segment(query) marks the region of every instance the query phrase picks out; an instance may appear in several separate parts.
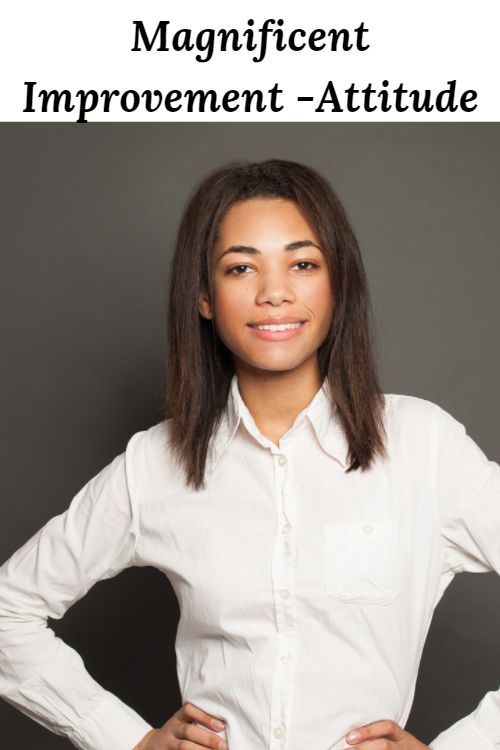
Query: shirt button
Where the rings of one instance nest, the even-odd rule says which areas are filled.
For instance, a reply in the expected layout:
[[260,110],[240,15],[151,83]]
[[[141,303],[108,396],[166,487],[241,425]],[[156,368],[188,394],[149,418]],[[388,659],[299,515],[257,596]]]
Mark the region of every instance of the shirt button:
[[280,660],[283,663],[287,663],[289,662],[291,658],[291,654],[289,653],[285,653],[281,655]]
[[273,733],[275,738],[279,739],[283,737],[284,735],[284,728],[280,726],[279,726],[275,728]]
[[365,534],[369,534],[372,533],[373,529],[373,526],[370,524],[365,524],[363,527],[363,531]]
[[287,460],[286,456],[282,455],[280,455],[278,459],[278,462],[280,466],[284,466],[287,464]]
[[289,590],[286,588],[282,588],[284,589],[281,589],[279,593],[280,593],[281,598],[285,600],[288,599],[289,595]]
[[291,525],[288,523],[282,527],[282,534],[287,534],[289,533],[291,529]]

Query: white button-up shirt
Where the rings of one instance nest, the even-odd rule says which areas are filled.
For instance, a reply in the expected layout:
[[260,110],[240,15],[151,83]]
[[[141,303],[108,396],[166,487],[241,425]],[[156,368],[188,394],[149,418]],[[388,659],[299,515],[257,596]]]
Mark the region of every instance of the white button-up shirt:
[[[331,403],[327,382],[276,445],[261,434],[240,396],[235,376],[223,421],[211,443],[205,489],[196,492],[184,484],[182,471],[172,462],[168,446],[168,420],[131,436],[125,450],[81,489],[65,512],[51,519],[0,567],[0,695],[29,716],[84,750],[130,750],[152,726],[89,675],[79,655],[46,627],[46,617],[58,618],[98,580],[109,578],[128,566],[154,566],[167,575],[178,598],[181,612],[176,642],[178,677],[182,698],[227,722],[222,732],[231,750],[336,750],[346,747],[345,736],[353,727],[385,717],[405,725],[412,703],[418,667],[434,608],[457,571],[500,571],[500,466],[487,458],[458,421],[434,403],[412,396],[385,394],[389,458],[377,461],[371,470],[345,473],[347,445]],[[489,750],[500,747],[500,692],[489,691],[474,712],[439,735],[431,745],[436,750]]]

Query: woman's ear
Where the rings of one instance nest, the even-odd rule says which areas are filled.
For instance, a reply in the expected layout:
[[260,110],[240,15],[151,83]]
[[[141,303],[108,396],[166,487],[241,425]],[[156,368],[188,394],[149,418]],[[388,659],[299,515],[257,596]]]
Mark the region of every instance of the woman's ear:
[[212,319],[213,316],[209,299],[207,292],[204,290],[200,292],[198,300],[198,306],[200,315],[206,319]]

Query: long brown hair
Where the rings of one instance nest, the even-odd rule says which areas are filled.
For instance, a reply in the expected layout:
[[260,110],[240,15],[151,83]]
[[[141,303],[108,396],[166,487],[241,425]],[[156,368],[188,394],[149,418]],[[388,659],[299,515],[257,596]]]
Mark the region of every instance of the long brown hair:
[[374,355],[374,343],[370,325],[372,314],[365,272],[357,240],[341,203],[328,181],[312,168],[293,161],[271,159],[259,162],[238,161],[229,163],[208,174],[191,193],[181,218],[173,261],[171,265],[167,314],[166,372],[164,417],[171,420],[170,447],[176,460],[184,469],[187,483],[196,489],[203,487],[206,461],[211,438],[219,424],[228,398],[231,379],[235,371],[231,353],[218,338],[212,320],[207,320],[199,314],[198,297],[203,288],[212,294],[211,257],[221,220],[234,203],[255,197],[283,198],[295,201],[319,237],[328,264],[335,302],[335,309],[329,334],[317,352],[321,378],[327,377],[349,447],[347,471],[370,468],[376,454],[387,455],[383,417],[384,397],[379,384]]

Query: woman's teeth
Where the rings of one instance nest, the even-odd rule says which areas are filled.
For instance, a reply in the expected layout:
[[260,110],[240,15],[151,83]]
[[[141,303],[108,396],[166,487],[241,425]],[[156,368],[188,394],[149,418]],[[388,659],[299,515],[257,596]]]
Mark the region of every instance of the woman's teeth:
[[296,323],[278,324],[273,324],[253,325],[253,327],[259,330],[278,331],[283,331],[288,330],[295,329],[299,327],[303,324],[301,321]]

